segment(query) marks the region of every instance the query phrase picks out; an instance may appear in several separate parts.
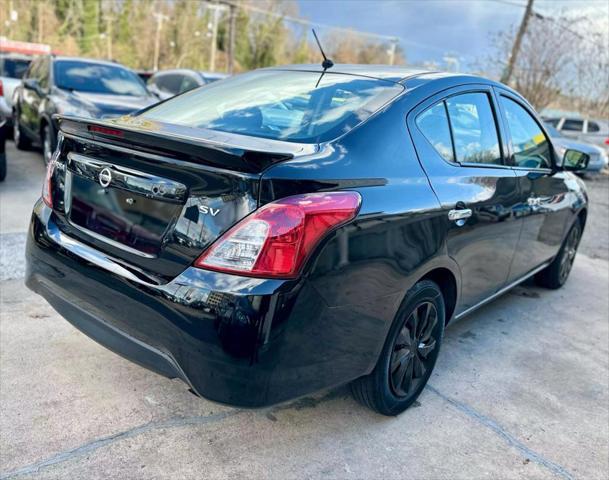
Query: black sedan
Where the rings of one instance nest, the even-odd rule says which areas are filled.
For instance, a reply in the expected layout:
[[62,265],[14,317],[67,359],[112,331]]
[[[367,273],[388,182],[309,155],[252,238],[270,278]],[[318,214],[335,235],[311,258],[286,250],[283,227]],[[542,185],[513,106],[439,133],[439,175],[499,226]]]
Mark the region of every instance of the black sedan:
[[42,146],[45,162],[49,162],[56,145],[58,127],[53,118],[53,114],[60,114],[103,119],[131,113],[158,101],[158,99],[149,93],[140,78],[132,71],[116,63],[78,58],[49,55],[39,57],[31,63],[20,86],[16,89],[13,107],[13,137],[18,148],[26,149],[33,143]]
[[116,352],[166,376],[181,378],[200,396],[232,405],[260,408],[350,381],[357,400],[383,414],[396,415],[411,405],[424,388],[436,361],[446,326],[533,275],[540,285],[557,289],[567,280],[586,221],[588,202],[584,184],[570,171],[586,168],[587,155],[568,150],[560,159],[535,111],[516,91],[482,78],[385,67],[337,65],[328,70],[309,65],[258,70],[186,93],[131,116],[105,121],[60,117],[59,146],[48,168],[42,199],[35,205],[27,248],[27,284],[79,329]]

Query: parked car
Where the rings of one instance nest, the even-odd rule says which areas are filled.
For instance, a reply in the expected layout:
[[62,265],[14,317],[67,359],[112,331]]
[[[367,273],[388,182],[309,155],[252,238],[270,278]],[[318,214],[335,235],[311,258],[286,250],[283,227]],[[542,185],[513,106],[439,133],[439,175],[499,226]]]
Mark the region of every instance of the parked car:
[[215,72],[205,72],[186,69],[177,69],[173,70],[164,70],[156,73],[149,79],[147,83],[149,90],[158,96],[162,100],[193,89],[228,77],[228,75]]
[[546,121],[545,127],[551,138],[559,154],[563,154],[566,150],[571,149],[586,153],[589,157],[588,167],[586,168],[585,173],[598,173],[607,167],[609,162],[609,155],[607,150],[599,146],[576,141],[563,135],[551,124]]
[[159,101],[148,92],[144,84],[134,72],[116,63],[79,58],[48,55],[39,57],[32,62],[25,75],[22,84],[15,90],[15,102],[13,108],[13,135],[17,148],[24,149],[36,142],[42,146],[45,162],[49,162],[55,148],[58,126],[52,115],[60,114],[91,118],[110,118],[130,113]]
[[15,88],[18,86],[31,61],[31,57],[17,54],[2,53],[0,56],[0,114],[2,114],[7,122],[9,128],[12,124],[12,109],[13,103],[12,101]]
[[543,116],[544,120],[553,126],[565,136],[576,139],[582,142],[598,145],[604,149],[609,151],[609,121],[605,120],[587,119],[579,117],[547,117]]
[[[329,69],[309,65],[257,70],[178,96],[133,115],[111,120],[59,117],[60,139],[54,160],[49,163],[42,199],[34,206],[27,246],[27,287],[42,295],[66,319],[103,345],[166,376],[182,378],[197,394],[218,402],[247,407],[264,407],[350,381],[357,400],[385,415],[397,415],[415,401],[432,373],[446,326],[532,276],[542,286],[559,289],[567,280],[586,221],[588,201],[584,183],[571,172],[586,168],[587,155],[570,149],[561,158],[533,108],[515,90],[479,77],[378,66],[336,65]],[[292,110],[292,123],[275,111]]]
[[6,122],[6,118],[2,112],[0,112],[0,182],[4,181],[6,177],[7,171],[7,162],[5,150],[5,142],[8,128]]

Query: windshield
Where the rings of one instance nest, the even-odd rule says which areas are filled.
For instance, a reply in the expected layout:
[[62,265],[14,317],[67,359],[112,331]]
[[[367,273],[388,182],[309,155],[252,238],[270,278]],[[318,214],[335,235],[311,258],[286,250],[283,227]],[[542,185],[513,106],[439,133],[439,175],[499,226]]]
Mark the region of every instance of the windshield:
[[0,72],[0,76],[19,79],[22,78],[28,67],[31,61],[27,59],[4,58],[2,62],[2,68]]
[[104,64],[84,62],[75,60],[62,60],[54,62],[54,73],[55,83],[58,88],[83,92],[121,95],[146,96],[147,92],[144,85],[137,75],[124,67]]
[[350,130],[404,90],[402,86],[388,81],[335,73],[326,73],[320,80],[320,73],[313,72],[268,70],[248,73],[208,85],[162,103],[142,113],[142,117],[164,122],[280,140],[308,143],[316,143],[330,140]]

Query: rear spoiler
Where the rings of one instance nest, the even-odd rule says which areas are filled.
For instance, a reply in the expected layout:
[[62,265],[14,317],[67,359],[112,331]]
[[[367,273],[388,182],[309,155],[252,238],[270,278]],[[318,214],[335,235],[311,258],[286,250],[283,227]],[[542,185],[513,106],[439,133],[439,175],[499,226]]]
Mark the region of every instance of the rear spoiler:
[[54,115],[61,132],[68,137],[72,136],[142,151],[146,153],[166,156],[181,160],[247,173],[259,174],[273,164],[300,156],[316,153],[319,149],[317,144],[304,144],[280,141],[218,131],[176,125],[129,116],[108,120],[103,120]]

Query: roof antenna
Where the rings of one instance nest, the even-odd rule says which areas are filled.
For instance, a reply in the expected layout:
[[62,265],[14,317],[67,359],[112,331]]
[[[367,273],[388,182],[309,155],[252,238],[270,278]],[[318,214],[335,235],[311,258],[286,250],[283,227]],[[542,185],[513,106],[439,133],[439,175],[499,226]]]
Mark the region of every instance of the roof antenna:
[[317,88],[327,69],[328,69],[334,66],[334,64],[332,60],[328,58],[327,57],[322,47],[317,35],[314,28],[313,30],[312,28],[312,32],[315,38],[317,44],[319,48],[324,60],[323,59],[322,66],[323,70],[316,84],[315,88]]

